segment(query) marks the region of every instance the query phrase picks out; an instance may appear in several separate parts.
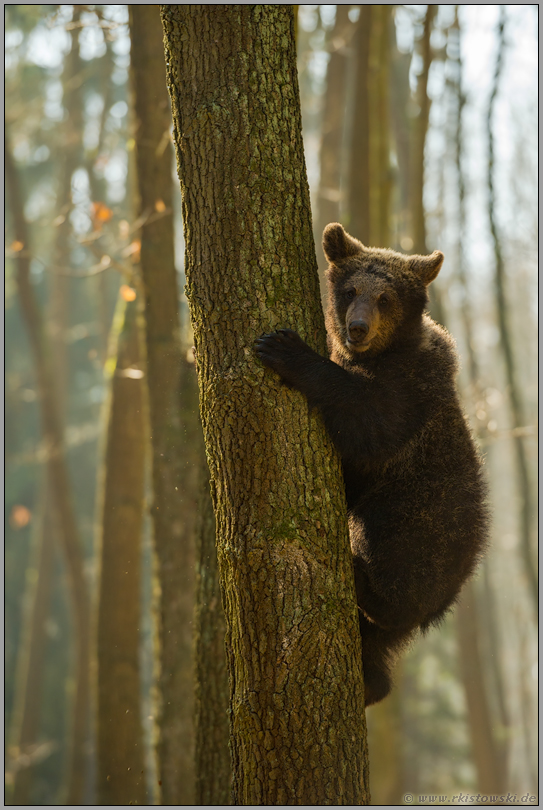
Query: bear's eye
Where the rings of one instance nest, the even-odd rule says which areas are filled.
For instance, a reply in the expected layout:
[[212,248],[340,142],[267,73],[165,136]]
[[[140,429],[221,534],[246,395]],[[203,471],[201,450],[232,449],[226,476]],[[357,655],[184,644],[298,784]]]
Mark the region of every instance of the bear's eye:
[[390,298],[388,295],[384,294],[380,296],[378,303],[380,308],[386,308],[390,303]]
[[345,294],[345,295],[348,301],[352,301],[355,298],[356,294],[356,290],[354,288],[348,289]]

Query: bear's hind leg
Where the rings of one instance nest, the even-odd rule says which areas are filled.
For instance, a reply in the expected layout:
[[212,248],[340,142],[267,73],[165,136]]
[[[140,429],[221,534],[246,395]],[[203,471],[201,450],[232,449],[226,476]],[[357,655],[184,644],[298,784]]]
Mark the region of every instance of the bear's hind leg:
[[381,701],[388,695],[392,687],[392,681],[391,672],[396,655],[395,654],[401,647],[406,638],[406,632],[385,630],[367,619],[362,612],[359,612],[359,620],[362,639],[362,655],[365,689],[365,701],[366,707]]

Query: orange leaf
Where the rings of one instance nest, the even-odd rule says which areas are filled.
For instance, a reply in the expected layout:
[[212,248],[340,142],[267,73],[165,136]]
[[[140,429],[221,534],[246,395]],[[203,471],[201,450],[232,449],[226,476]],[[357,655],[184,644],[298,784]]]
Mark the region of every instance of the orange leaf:
[[30,521],[32,516],[30,510],[23,505],[17,504],[12,507],[10,518],[10,523],[12,527],[18,530],[26,526]]
[[128,302],[134,301],[137,296],[136,291],[128,285],[122,285],[120,288],[120,294],[123,299]]
[[166,206],[162,199],[157,199],[155,203],[155,210],[158,212],[163,212],[166,210]]
[[92,202],[92,211],[91,218],[92,216],[93,227],[97,230],[101,229],[102,225],[113,217],[113,211],[108,206],[101,202]]
[[18,240],[15,240],[10,246],[12,251],[16,253],[20,252],[24,247],[24,243]]

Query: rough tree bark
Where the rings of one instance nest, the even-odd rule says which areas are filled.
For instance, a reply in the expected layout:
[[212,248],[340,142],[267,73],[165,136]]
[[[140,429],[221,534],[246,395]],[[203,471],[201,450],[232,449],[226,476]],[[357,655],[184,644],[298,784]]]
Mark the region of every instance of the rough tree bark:
[[209,486],[209,475],[206,460],[202,457],[202,478],[199,502],[199,522],[197,534],[197,607],[195,617],[195,652],[196,684],[195,741],[196,804],[205,806],[230,805],[231,781],[231,761],[229,747],[229,723],[228,719],[229,691],[225,644],[226,627],[220,592],[215,533],[215,519]]
[[320,302],[302,140],[295,57],[293,7],[285,5],[162,5],[168,76],[185,222],[187,289],[195,335],[202,416],[217,527],[218,560],[227,622],[226,644],[229,670],[234,805],[364,804],[368,801],[363,686],[353,578],[340,467],[317,413],[309,413],[304,398],[284,387],[254,359],[253,342],[263,331],[291,325],[314,347],[325,354],[325,333]]
[[5,159],[6,185],[9,196],[15,240],[25,246],[17,255],[16,283],[22,314],[27,330],[35,367],[43,441],[47,448],[47,472],[58,518],[61,547],[65,562],[68,588],[73,614],[74,669],[75,693],[73,698],[69,749],[67,804],[79,804],[82,799],[86,767],[85,742],[87,738],[89,695],[89,609],[88,588],[83,566],[83,553],[71,497],[71,489],[64,447],[64,439],[52,366],[51,351],[45,332],[42,315],[30,278],[29,236],[24,215],[23,199],[17,168],[7,139],[6,138]]
[[99,805],[146,804],[143,739],[140,711],[139,634],[141,619],[141,547],[144,491],[145,430],[142,363],[136,301],[128,305],[120,298],[112,330],[115,344],[111,348],[112,365],[109,397],[105,411],[105,444],[98,486],[99,508],[99,533],[98,543],[99,575],[97,633],[97,784]]
[[201,436],[194,380],[194,364],[188,363],[182,353],[172,214],[172,179],[173,151],[170,136],[171,116],[165,69],[162,26],[158,7],[151,5],[130,5],[129,10],[132,51],[131,66],[136,117],[136,156],[140,211],[143,222],[141,233],[141,270],[144,295],[149,408],[151,431],[153,501],[151,509],[158,580],[160,591],[157,613],[159,647],[157,760],[161,804],[192,804],[194,800],[194,743],[193,720],[194,705],[193,634],[195,550],[194,541]]

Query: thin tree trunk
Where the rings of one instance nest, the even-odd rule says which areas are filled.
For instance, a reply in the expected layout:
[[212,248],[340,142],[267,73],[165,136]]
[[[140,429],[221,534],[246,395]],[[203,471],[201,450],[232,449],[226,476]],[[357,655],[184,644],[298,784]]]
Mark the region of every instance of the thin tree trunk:
[[67,804],[79,804],[82,798],[86,768],[85,743],[87,737],[89,693],[89,612],[88,589],[83,567],[83,554],[73,508],[57,395],[55,389],[50,350],[47,343],[42,316],[30,279],[29,242],[18,175],[9,145],[6,139],[5,159],[6,185],[10,200],[15,239],[25,245],[17,257],[16,283],[23,317],[27,329],[35,366],[37,388],[39,396],[43,439],[47,449],[47,470],[57,512],[69,591],[73,612],[73,630],[75,654],[75,685],[69,751]]
[[167,216],[144,222],[141,233],[141,268],[144,291],[149,404],[152,442],[153,495],[152,516],[159,585],[158,627],[160,658],[158,689],[160,703],[157,753],[162,804],[194,804],[194,677],[193,654],[194,576],[195,556],[194,539],[201,437],[193,366],[182,357],[172,214],[172,176],[173,154],[169,133],[171,118],[164,60],[163,35],[158,6],[132,4],[129,8],[133,55],[131,64],[136,117],[136,155],[141,217],[161,211]]
[[370,244],[371,239],[370,196],[370,109],[369,86],[369,66],[372,20],[376,6],[369,4],[361,5],[357,28],[353,41],[356,57],[356,69],[354,107],[350,153],[349,218],[351,232],[365,244]]
[[426,241],[426,223],[423,197],[424,193],[425,153],[426,136],[428,131],[431,102],[427,91],[429,71],[432,59],[430,40],[433,22],[437,9],[437,5],[428,5],[426,13],[421,41],[421,50],[422,68],[417,81],[416,98],[420,111],[414,123],[412,149],[411,188],[411,200],[413,243],[413,251],[418,254],[424,254],[428,253]]
[[[499,43],[495,70],[487,115],[488,153],[488,209],[495,261],[495,288],[498,322],[506,375],[507,387],[513,427],[521,427],[525,425],[524,405],[516,371],[512,335],[509,325],[509,317],[506,292],[506,276],[500,237],[495,212],[494,163],[494,145],[493,122],[495,101],[498,93],[500,76],[502,71],[505,43],[505,8],[500,5],[500,19],[498,31]],[[536,621],[538,621],[538,579],[532,551],[532,485],[523,437],[515,435],[514,440],[518,492],[521,505],[520,510],[520,528],[522,559],[529,590],[534,608]]]
[[472,753],[478,776],[477,788],[482,794],[503,793],[507,790],[505,763],[494,737],[491,718],[480,659],[479,626],[473,582],[469,581],[463,588],[461,598],[456,609],[457,617],[457,633],[460,650],[460,661],[462,677],[465,689],[469,718],[469,727],[472,744]]
[[503,741],[504,748],[507,749],[508,739],[508,729],[510,725],[509,711],[507,706],[506,693],[502,663],[503,646],[500,642],[498,627],[497,608],[495,595],[490,580],[488,562],[484,562],[482,568],[483,591],[482,610],[484,622],[484,639],[486,643],[484,650],[488,662],[493,662],[489,668],[495,697],[496,711],[500,728],[500,736]]
[[[24,757],[29,755],[38,738],[42,692],[42,681],[46,642],[45,625],[49,614],[52,586],[54,555],[54,525],[51,506],[52,494],[44,483],[37,520],[35,555],[30,569],[33,573],[31,589],[29,596],[29,611],[24,623],[24,629],[19,648],[11,738],[18,757]],[[29,804],[33,773],[32,763],[28,766],[16,769],[11,803],[15,805],[25,805]]]
[[[98,142],[96,148],[87,158],[87,172],[89,180],[91,199],[93,203],[104,202],[106,193],[106,182],[104,178],[98,178],[94,170],[95,161],[100,155],[104,146],[106,134],[106,125],[113,98],[113,88],[112,75],[115,65],[113,56],[112,43],[106,38],[106,52],[102,58],[100,72],[98,77],[103,94],[103,107],[100,116]],[[100,272],[91,281],[92,286],[96,300],[97,319],[99,324],[99,352],[102,365],[106,363],[111,322],[111,307],[109,302],[107,276],[106,272]],[[95,12],[101,15],[98,7]]]
[[56,207],[58,216],[62,218],[57,227],[53,257],[55,269],[50,278],[50,313],[49,318],[52,350],[55,360],[54,365],[61,417],[64,423],[65,416],[67,385],[69,370],[65,331],[68,326],[70,279],[55,270],[59,267],[70,266],[70,238],[72,231],[70,216],[72,209],[72,177],[82,158],[83,116],[83,97],[81,91],[83,64],[80,56],[78,39],[80,31],[79,25],[82,7],[75,5],[73,9],[73,27],[70,33],[71,39],[71,48],[66,57],[62,75],[63,103],[65,118],[61,130],[60,176]]
[[209,471],[202,451],[202,482],[199,501],[199,523],[197,535],[198,550],[197,575],[197,606],[195,618],[196,700],[195,729],[196,804],[206,806],[229,805],[231,789],[231,764],[229,746],[229,723],[228,719],[229,691],[225,644],[226,626],[220,591],[215,536],[215,519],[209,485]]
[[[390,697],[373,707],[371,714],[368,718],[368,745],[372,763],[370,782],[372,801],[373,805],[390,806],[401,805],[404,792],[404,767],[402,745],[401,712],[401,703],[403,696],[399,681],[401,674],[397,667],[395,675],[397,684]],[[408,785],[411,791],[412,786],[410,781]]]
[[335,23],[329,42],[330,56],[327,71],[319,158],[320,162],[320,174],[317,198],[317,211],[315,239],[321,283],[321,297],[324,293],[324,271],[327,265],[321,243],[323,230],[328,223],[338,221],[340,216],[341,178],[341,150],[345,117],[348,50],[347,44],[352,26],[348,16],[349,5],[337,5]]
[[[48,613],[52,587],[54,544],[53,496],[46,482],[47,495],[41,508],[37,573],[39,581],[30,584],[29,599],[32,605],[28,615],[29,625],[24,634],[16,682],[16,715],[14,737],[17,746],[22,750],[29,749],[36,743],[39,732],[39,724],[44,654],[46,645],[45,623]],[[79,28],[71,31],[71,49],[66,57],[62,75],[63,97],[66,119],[61,131],[61,146],[60,179],[56,205],[57,213],[65,218],[58,224],[52,260],[56,266],[69,265],[69,239],[71,232],[71,224],[68,216],[71,209],[71,180],[81,155],[82,131],[82,101],[78,83],[81,69],[78,41]],[[51,273],[50,279],[49,327],[58,404],[61,424],[65,424],[66,399],[68,372],[68,356],[65,337],[69,308],[68,302],[69,280],[57,273]],[[33,767],[16,771],[13,798],[15,804],[27,804],[33,776]],[[73,20],[76,24],[80,20],[81,7],[74,6]]]
[[[430,41],[433,23],[438,6],[428,4],[426,13],[421,41],[421,49],[422,67],[417,83],[416,98],[420,111],[413,123],[412,134],[411,161],[411,200],[410,205],[412,226],[413,252],[417,254],[428,254],[426,238],[426,221],[424,205],[425,151],[426,140],[429,124],[431,101],[427,91],[429,73],[432,60],[432,53]],[[430,310],[433,318],[441,324],[444,320],[444,313],[438,286],[433,284],[430,289]]]
[[[484,654],[479,642],[480,636],[480,611],[476,592],[472,581],[464,586],[461,603],[456,616],[461,670],[468,708],[468,720],[473,756],[477,771],[478,789],[482,792],[500,792],[506,788],[506,741],[495,734],[491,708],[483,677]],[[457,37],[456,50],[456,112],[455,153],[458,189],[458,256],[457,269],[462,295],[461,315],[468,360],[467,367],[471,395],[477,398],[481,385],[472,326],[471,299],[465,267],[464,245],[465,229],[465,186],[463,166],[463,134],[462,117],[464,102],[462,87],[462,67],[458,16],[456,8],[455,23],[451,33]],[[489,668],[495,671],[496,677],[500,681],[500,662],[497,646],[494,650],[495,656],[487,656],[486,661]],[[500,726],[505,730],[502,715]]]
[[99,484],[99,586],[97,628],[97,775],[98,801],[100,805],[145,804],[144,754],[140,704],[139,648],[141,616],[141,546],[144,491],[145,431],[142,364],[136,302],[126,305],[121,298],[112,328],[118,335],[118,344],[115,348],[116,361],[111,380],[111,389],[106,407],[105,446]]
[[370,244],[385,247],[390,247],[390,208],[391,186],[389,106],[390,24],[392,5],[374,5],[372,24],[372,40],[370,64],[370,156],[370,183],[371,187],[370,196],[372,200],[370,220]]
[[[410,171],[411,135],[411,119],[408,114],[408,110],[411,99],[411,93],[409,83],[409,72],[412,55],[401,53],[395,43],[392,50],[390,91],[391,97],[391,129],[393,136],[397,163],[396,204],[396,212],[397,223],[394,229],[394,235],[397,248],[407,250],[405,239],[410,239]],[[391,25],[393,31],[392,35],[396,40],[395,25],[393,19]]]
[[282,386],[255,358],[252,342],[265,330],[292,325],[316,348],[325,354],[325,335],[313,244],[298,95],[292,6],[276,5],[162,5],[168,76],[185,221],[187,289],[196,343],[202,417],[216,519],[219,569],[226,613],[226,643],[230,680],[231,741],[234,805],[365,804],[368,800],[363,686],[352,568],[340,467],[319,416],[309,412],[304,398]]

